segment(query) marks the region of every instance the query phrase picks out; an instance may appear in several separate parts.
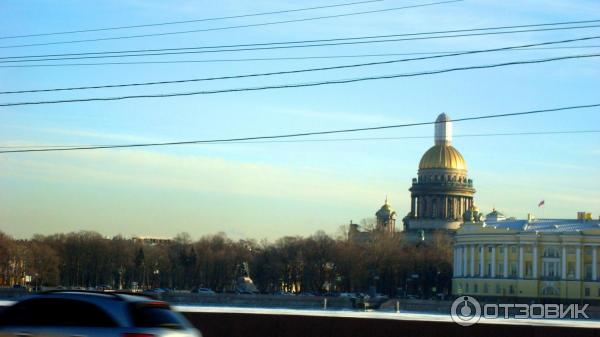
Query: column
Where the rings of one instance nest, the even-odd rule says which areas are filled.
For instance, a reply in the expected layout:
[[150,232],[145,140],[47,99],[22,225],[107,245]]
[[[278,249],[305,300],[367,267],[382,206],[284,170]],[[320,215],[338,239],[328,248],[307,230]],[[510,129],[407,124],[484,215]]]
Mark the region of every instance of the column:
[[462,273],[464,277],[468,276],[468,262],[467,258],[468,252],[468,248],[466,244],[464,247],[463,245],[463,273]]
[[508,245],[504,244],[506,245],[503,245],[504,256],[504,268],[503,273],[504,278],[508,278],[508,254],[509,252]]
[[458,275],[462,277],[463,273],[462,258],[462,253],[463,249],[462,246],[460,247],[458,247],[458,253],[457,257],[458,261]]
[[491,277],[494,278],[496,277],[495,266],[496,268],[496,249],[495,245],[492,245],[491,258]]
[[470,276],[473,277],[475,276],[475,245],[471,245],[471,251],[470,260],[471,258],[470,267]]
[[589,247],[592,249],[592,280],[595,281],[597,280],[597,248],[598,247],[594,246]]
[[449,218],[448,201],[448,196],[444,196],[444,218],[447,219]]
[[445,196],[444,199],[444,216],[446,219],[450,218],[450,210],[448,206],[448,196]]
[[414,217],[415,217],[415,198],[413,197],[411,197],[411,216]]
[[519,268],[518,273],[519,278],[523,278],[524,274],[524,256],[523,245],[521,244],[519,244]]
[[580,280],[581,278],[581,245],[578,245],[576,248],[576,274],[575,276],[576,280]]
[[480,277],[482,277],[483,278],[485,274],[484,273],[484,255],[485,245],[480,245]]
[[458,276],[457,269],[457,248],[456,245],[453,249],[453,276],[456,277]]
[[532,266],[533,270],[532,273],[532,277],[535,279],[537,279],[537,274],[538,276],[537,269],[537,264],[538,260],[537,253],[537,244],[534,244],[532,250],[532,259],[533,257]]
[[567,253],[566,246],[563,246],[562,249],[562,274],[561,272],[562,279],[566,279],[567,278],[567,274],[566,257]]

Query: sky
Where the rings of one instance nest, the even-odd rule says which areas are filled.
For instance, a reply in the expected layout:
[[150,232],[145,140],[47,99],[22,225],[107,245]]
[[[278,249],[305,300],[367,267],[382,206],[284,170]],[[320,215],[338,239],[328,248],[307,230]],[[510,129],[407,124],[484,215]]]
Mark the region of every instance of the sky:
[[[187,231],[194,238],[223,231],[232,238],[274,239],[290,235],[309,235],[319,230],[333,234],[350,222],[372,217],[387,197],[401,219],[410,209],[408,188],[416,174],[420,157],[433,143],[433,125],[336,135],[314,136],[309,139],[424,137],[407,139],[223,144],[63,152],[0,154],[0,230],[17,238],[90,229],[108,236],[119,234],[168,237]],[[433,121],[442,111],[455,118],[600,103],[600,70],[598,57],[536,64],[326,86],[150,99],[0,107],[0,146],[39,146],[155,142],[269,135]],[[132,29],[8,39],[0,39],[0,57],[30,55],[259,43],[392,34],[598,19],[599,1],[465,1],[361,15],[245,28],[116,40],[23,47],[7,46],[201,29],[307,18],[422,4],[430,1],[388,0],[357,5],[282,14]],[[484,213],[496,208],[509,216],[524,218],[529,212],[544,218],[574,218],[578,210],[600,215],[600,133],[479,137],[455,137],[453,144],[463,154],[476,190],[475,203]],[[140,0],[98,1],[32,1],[0,1],[0,29],[2,37],[20,35],[209,18],[337,4],[343,0],[167,1]],[[403,58],[403,56],[325,59],[75,66],[9,67],[0,63],[0,91],[35,89],[198,78],[341,65]],[[411,72],[600,52],[600,40],[564,44],[591,48],[501,52],[281,76],[98,90],[0,95],[0,103],[104,96],[168,93],[316,81]],[[232,59],[453,51],[486,49],[600,35],[598,26],[584,29],[343,46],[163,56],[141,58],[75,60],[70,63]],[[454,135],[583,130],[600,130],[600,108],[593,108],[514,117],[454,123]],[[54,65],[66,61],[37,62]]]

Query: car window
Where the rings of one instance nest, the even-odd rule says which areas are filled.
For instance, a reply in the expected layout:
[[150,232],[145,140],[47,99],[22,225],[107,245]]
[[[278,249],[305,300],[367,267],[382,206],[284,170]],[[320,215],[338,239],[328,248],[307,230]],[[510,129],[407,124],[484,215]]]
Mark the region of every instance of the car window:
[[135,327],[159,327],[177,329],[182,329],[187,325],[180,314],[172,311],[168,307],[148,306],[144,306],[140,307],[133,307],[132,312],[132,316]]
[[94,304],[82,301],[69,299],[47,298],[37,298],[20,302],[11,307],[6,310],[0,319],[0,325],[21,326],[66,326],[105,327],[113,327],[117,325],[111,317],[100,308]]

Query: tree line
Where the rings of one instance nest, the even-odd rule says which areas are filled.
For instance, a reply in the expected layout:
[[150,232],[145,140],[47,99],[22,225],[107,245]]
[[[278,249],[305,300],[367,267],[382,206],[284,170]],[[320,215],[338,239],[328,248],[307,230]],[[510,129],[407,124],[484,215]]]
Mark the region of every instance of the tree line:
[[16,240],[0,231],[0,285],[11,286],[16,284],[37,287],[45,286],[86,287],[109,286],[115,289],[129,289],[136,286],[142,289],[160,287],[185,290],[197,287],[207,287],[219,292],[232,290],[236,280],[240,276],[240,266],[247,263],[250,277],[261,292],[365,292],[372,290],[391,296],[410,294],[431,297],[438,293],[449,293],[452,269],[451,241],[439,232],[424,242],[412,242],[399,233],[388,235],[373,232],[372,239],[362,243],[354,242],[341,235],[335,238],[322,232],[306,237],[284,237],[274,241],[233,240],[222,233],[203,237],[193,242],[187,233],[178,234],[172,241],[152,245],[120,236],[106,238],[95,232],[83,231],[48,236],[36,235],[26,240]]

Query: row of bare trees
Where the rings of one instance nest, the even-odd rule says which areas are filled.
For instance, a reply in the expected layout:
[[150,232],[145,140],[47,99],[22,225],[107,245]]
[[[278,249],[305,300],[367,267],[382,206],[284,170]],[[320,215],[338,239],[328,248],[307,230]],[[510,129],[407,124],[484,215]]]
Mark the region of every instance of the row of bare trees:
[[418,294],[425,296],[449,291],[451,277],[451,244],[444,235],[435,235],[425,243],[410,242],[400,233],[392,236],[375,234],[370,242],[356,243],[343,238],[333,238],[320,231],[310,237],[284,237],[273,242],[249,240],[234,241],[223,234],[203,237],[193,242],[188,234],[180,234],[170,242],[151,245],[118,236],[106,238],[95,232],[84,232],[43,236],[37,235],[27,240],[15,240],[0,231],[0,285],[8,286],[12,285],[82,287],[108,286],[121,289],[137,286],[141,288],[160,287],[187,289],[200,286],[223,292],[232,289],[242,264],[247,262],[253,281],[262,292],[288,291],[299,292],[367,292],[370,288],[389,295]]

